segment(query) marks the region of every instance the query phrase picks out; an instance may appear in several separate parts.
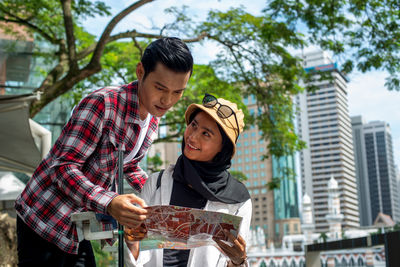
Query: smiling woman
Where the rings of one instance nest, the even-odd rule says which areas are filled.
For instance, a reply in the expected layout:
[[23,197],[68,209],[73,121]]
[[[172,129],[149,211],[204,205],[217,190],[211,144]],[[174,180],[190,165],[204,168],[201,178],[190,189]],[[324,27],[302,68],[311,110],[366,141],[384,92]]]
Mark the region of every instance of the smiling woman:
[[[185,250],[163,249],[139,251],[139,241],[127,243],[127,253],[126,266],[189,266],[193,267],[222,266],[243,266],[247,265],[246,256],[246,241],[248,236],[252,211],[251,199],[246,187],[232,176],[228,170],[231,165],[231,159],[235,153],[236,141],[244,126],[242,110],[238,109],[236,104],[221,98],[218,99],[210,95],[206,95],[202,105],[192,104],[186,109],[185,118],[187,125],[182,143],[183,154],[179,157],[175,165],[170,165],[162,174],[156,173],[150,176],[143,189],[141,196],[148,206],[161,205],[173,205],[227,213],[243,217],[238,237],[227,231],[224,236],[232,245],[228,245],[218,238],[214,238],[215,246],[204,246]],[[133,230],[129,240],[140,240],[144,235],[135,235],[135,233],[146,233],[147,229],[143,225]],[[213,105],[208,104],[210,99],[214,101]],[[226,109],[227,113],[221,112],[221,108]]]

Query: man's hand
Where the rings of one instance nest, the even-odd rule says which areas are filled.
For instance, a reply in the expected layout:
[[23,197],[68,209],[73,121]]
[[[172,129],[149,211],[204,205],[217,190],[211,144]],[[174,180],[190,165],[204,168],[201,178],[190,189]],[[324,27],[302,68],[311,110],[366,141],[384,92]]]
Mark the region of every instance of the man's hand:
[[[125,195],[120,195],[114,198],[110,203],[107,208],[107,212],[113,217],[121,224],[127,227],[131,228],[135,228],[139,226],[146,218],[147,210],[142,208],[147,206],[143,199],[140,198],[133,194],[123,194]],[[140,206],[135,206],[134,204],[138,204]]]

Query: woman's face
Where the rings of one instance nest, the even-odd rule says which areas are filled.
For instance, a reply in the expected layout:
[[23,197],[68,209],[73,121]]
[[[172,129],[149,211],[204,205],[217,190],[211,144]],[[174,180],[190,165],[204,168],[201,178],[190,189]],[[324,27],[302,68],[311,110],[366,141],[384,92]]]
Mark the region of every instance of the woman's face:
[[204,112],[199,112],[192,121],[187,127],[184,134],[185,146],[183,152],[188,159],[197,161],[210,162],[222,148],[222,136],[216,123],[209,115]]

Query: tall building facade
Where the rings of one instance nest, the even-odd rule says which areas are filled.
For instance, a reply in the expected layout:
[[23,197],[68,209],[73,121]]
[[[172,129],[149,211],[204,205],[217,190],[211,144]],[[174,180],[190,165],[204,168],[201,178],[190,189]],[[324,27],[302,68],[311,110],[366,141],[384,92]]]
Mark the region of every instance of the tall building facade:
[[358,200],[351,125],[348,108],[347,91],[347,79],[338,69],[336,64],[322,51],[304,54],[303,56],[305,70],[310,73],[320,71],[330,75],[330,79],[312,82],[318,89],[312,92],[303,92],[295,97],[299,110],[297,118],[298,133],[301,139],[307,142],[307,148],[300,152],[300,169],[302,185],[302,192],[307,194],[312,199],[315,229],[318,232],[325,232],[329,230],[329,225],[326,219],[328,212],[328,182],[332,176],[338,183],[340,194],[341,212],[344,216],[342,223],[343,229],[359,227],[359,219]]
[[[233,161],[231,170],[239,171],[245,174],[248,179],[245,184],[249,190],[253,204],[253,211],[251,225],[253,229],[261,227],[264,231],[267,242],[271,245],[271,242],[279,246],[283,236],[287,234],[297,234],[301,231],[298,207],[298,200],[296,178],[294,174],[287,174],[286,168],[295,169],[293,156],[279,158],[270,157],[263,160],[263,155],[267,154],[267,143],[261,139],[261,132],[256,126],[252,126],[242,133],[237,144],[237,153]],[[255,97],[251,96],[243,99],[251,115],[261,111],[256,105]],[[267,183],[271,181],[273,177],[277,178],[281,178],[281,183],[279,188],[272,190],[267,189]]]
[[363,226],[368,226],[373,224],[379,212],[390,215],[394,221],[400,222],[400,214],[399,191],[396,171],[394,163],[392,138],[389,124],[382,121],[375,121],[367,123],[363,120],[361,116],[356,116],[351,118],[352,123],[356,163],[357,176],[357,180],[359,188],[360,212],[360,224]]

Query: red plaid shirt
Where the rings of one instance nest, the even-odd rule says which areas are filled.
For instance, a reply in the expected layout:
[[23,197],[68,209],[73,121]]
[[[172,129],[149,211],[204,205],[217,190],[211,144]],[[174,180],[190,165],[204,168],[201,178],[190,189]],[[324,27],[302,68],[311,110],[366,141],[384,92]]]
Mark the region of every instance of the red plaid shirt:
[[[118,147],[122,146],[126,157],[133,149],[139,136],[140,126],[135,122],[139,120],[139,105],[137,93],[137,81],[120,87],[108,87],[97,90],[82,100],[76,107],[72,115],[52,149],[36,170],[23,191],[16,201],[15,207],[18,214],[25,222],[31,228],[42,237],[68,253],[76,254],[78,250],[78,240],[76,228],[70,219],[71,212],[92,211],[106,214],[106,208],[113,198],[118,195],[114,192],[110,191],[114,180],[117,176]],[[144,156],[156,135],[159,119],[152,116],[146,136],[135,158],[130,162],[124,165],[124,177],[134,189],[140,190],[148,177],[137,164]],[[110,225],[105,225],[105,229],[110,229]]]

